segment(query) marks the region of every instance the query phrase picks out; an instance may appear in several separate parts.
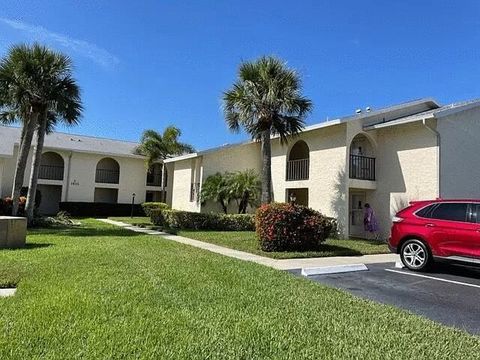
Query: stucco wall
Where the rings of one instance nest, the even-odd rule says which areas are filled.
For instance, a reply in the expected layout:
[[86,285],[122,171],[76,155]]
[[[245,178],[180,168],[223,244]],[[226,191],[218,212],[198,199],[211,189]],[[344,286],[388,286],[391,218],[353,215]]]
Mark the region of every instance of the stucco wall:
[[[272,170],[274,199],[281,202],[286,201],[286,189],[301,188],[308,188],[309,206],[328,216],[337,217],[342,224],[346,221],[344,214],[345,204],[345,170],[346,146],[346,124],[341,124],[304,133],[283,146],[277,140],[272,147]],[[286,170],[287,154],[298,139],[305,141],[309,147],[310,153],[310,160],[309,179],[301,181],[286,181]]]
[[467,111],[439,119],[437,127],[441,137],[441,163],[440,167],[441,171],[440,180],[441,197],[448,198],[480,198],[480,143],[479,139],[480,131],[480,109],[472,109]]
[[[223,149],[210,153],[204,154],[202,157],[202,182],[209,176],[218,172],[222,173],[229,172],[240,171],[248,169],[254,169],[260,176],[261,162],[260,143],[248,143]],[[207,201],[202,205],[201,212],[219,212],[223,211],[218,203]],[[234,213],[238,212],[238,206],[234,201],[228,205],[228,213]],[[252,211],[252,209],[247,210]]]
[[[63,181],[59,181],[39,179],[39,184],[54,185],[62,185],[62,201],[94,202],[95,187],[118,189],[118,203],[131,203],[132,199],[132,194],[136,193],[135,202],[140,203],[145,201],[146,189],[146,171],[144,160],[140,158],[121,157],[109,156],[118,162],[120,166],[120,173],[119,184],[95,184],[95,178],[96,168],[98,161],[107,156],[100,154],[94,154],[78,152],[71,153],[68,151],[45,148],[45,151],[52,151],[62,156],[64,163],[64,177]],[[5,163],[1,184],[1,190],[2,196],[10,195],[12,188],[18,148],[17,145],[14,150],[14,156],[0,160]],[[28,186],[33,150],[31,152],[27,162],[24,181],[24,186]],[[70,168],[70,175],[68,178],[69,161],[71,161]],[[149,189],[155,189],[150,186]]]
[[388,236],[391,224],[391,217],[399,210],[407,205],[409,201],[421,199],[430,199],[438,197],[438,172],[437,157],[438,151],[436,137],[419,122],[411,124],[401,125],[376,130],[377,147],[377,190],[367,192],[367,199],[372,205],[378,218],[381,232],[384,237]]
[[193,178],[193,173],[197,159],[193,158],[175,162],[174,164],[173,188],[172,201],[172,208],[179,210],[199,212],[200,210],[200,204],[195,201],[190,201],[190,191]]

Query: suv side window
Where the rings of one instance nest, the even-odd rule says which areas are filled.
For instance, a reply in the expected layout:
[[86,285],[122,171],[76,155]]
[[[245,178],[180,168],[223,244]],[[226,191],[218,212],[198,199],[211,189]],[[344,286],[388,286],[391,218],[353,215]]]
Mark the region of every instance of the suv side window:
[[431,218],[432,211],[437,205],[438,204],[433,204],[423,208],[415,213],[418,216],[424,218]]
[[467,209],[468,205],[467,203],[440,203],[432,212],[430,217],[436,219],[454,221],[466,222]]
[[473,222],[475,222],[475,218],[477,223],[480,223],[480,204],[472,204],[472,218]]

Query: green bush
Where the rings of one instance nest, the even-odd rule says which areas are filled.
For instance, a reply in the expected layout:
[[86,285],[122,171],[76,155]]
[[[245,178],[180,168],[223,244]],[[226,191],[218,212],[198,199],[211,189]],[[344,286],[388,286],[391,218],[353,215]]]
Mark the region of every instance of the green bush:
[[155,209],[151,211],[151,220],[153,224],[170,229],[212,230],[221,231],[253,231],[255,227],[254,224],[254,215],[250,214],[231,214],[207,213],[201,213],[173,210],[163,210]]
[[317,249],[319,245],[327,239],[333,227],[333,220],[314,210],[304,206],[284,203],[263,204],[257,211],[255,219],[256,231],[260,246],[263,251],[300,251],[313,250]]
[[141,205],[144,211],[146,216],[149,217],[151,216],[151,210],[155,209],[166,210],[171,208],[165,203],[159,202],[145,202]]

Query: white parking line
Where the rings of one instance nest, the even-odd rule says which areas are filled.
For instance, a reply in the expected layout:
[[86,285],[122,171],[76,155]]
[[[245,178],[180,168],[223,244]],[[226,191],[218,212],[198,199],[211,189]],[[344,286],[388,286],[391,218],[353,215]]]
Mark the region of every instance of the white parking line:
[[407,272],[390,269],[385,269],[385,271],[407,275],[424,278],[440,281],[450,283],[477,288],[480,288],[480,285],[473,284],[467,283],[451,280],[433,277],[434,276],[430,276],[414,273],[407,273]]

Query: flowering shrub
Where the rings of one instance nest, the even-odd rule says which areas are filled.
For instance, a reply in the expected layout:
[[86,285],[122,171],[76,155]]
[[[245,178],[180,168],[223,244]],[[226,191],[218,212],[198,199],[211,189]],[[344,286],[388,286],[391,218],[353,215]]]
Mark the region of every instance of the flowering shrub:
[[257,211],[255,220],[256,231],[260,246],[263,251],[303,251],[316,249],[329,236],[333,226],[333,220],[314,210],[304,206],[285,203],[274,203],[262,205]]

